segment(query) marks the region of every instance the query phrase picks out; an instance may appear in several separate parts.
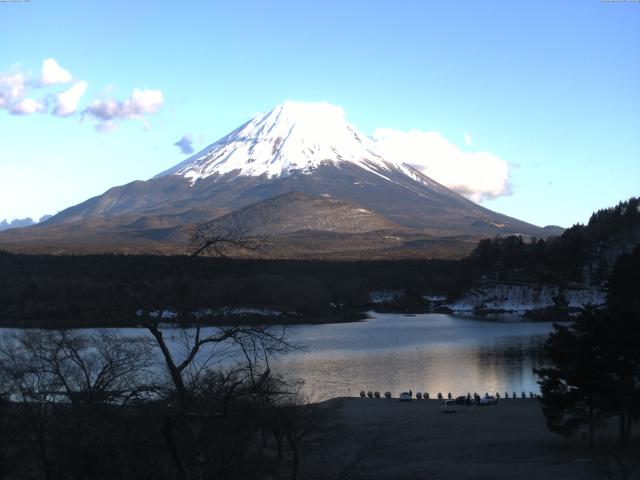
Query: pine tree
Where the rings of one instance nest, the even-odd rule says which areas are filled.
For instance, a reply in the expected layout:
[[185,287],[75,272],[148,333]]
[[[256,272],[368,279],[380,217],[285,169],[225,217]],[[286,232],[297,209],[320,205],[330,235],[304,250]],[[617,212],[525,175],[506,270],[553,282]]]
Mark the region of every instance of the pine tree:
[[596,420],[606,415],[605,403],[608,394],[607,383],[607,373],[603,363],[604,354],[600,339],[602,325],[599,313],[592,308],[588,308],[579,320],[568,326],[556,325],[545,346],[545,350],[552,366],[535,371],[540,376],[543,410],[549,429],[553,432],[565,435],[571,435],[584,426],[588,427],[590,444],[593,444]]
[[543,410],[550,431],[570,436],[583,426],[588,426],[590,442],[593,446],[595,427],[600,420],[614,416],[619,418],[619,442],[624,445],[629,439],[633,422],[640,416],[640,246],[633,254],[620,257],[610,277],[606,311],[589,308],[569,326],[556,325],[545,346],[551,366],[535,371],[540,377]]

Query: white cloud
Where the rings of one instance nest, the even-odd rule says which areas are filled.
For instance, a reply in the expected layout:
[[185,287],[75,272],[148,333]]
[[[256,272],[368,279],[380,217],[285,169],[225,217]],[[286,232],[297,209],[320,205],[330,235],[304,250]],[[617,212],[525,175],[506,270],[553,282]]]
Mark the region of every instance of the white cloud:
[[465,144],[467,145],[471,145],[472,143],[472,137],[470,133],[466,132],[465,131],[463,139]]
[[100,120],[104,121],[108,121],[119,117],[120,113],[120,105],[118,101],[109,99],[110,100],[94,100],[89,104],[85,110],[86,113],[91,115]]
[[[164,104],[164,98],[161,90],[135,88],[129,97],[123,100],[112,99],[95,99],[85,108],[79,108],[80,101],[88,89],[88,83],[84,81],[76,81],[64,91],[51,92],[51,86],[72,83],[73,75],[53,58],[48,58],[43,61],[39,78],[34,80],[24,73],[19,66],[14,66],[9,72],[0,72],[0,109],[6,109],[10,114],[23,115],[49,111],[52,116],[67,117],[82,112],[83,116],[88,115],[97,121],[95,127],[98,132],[107,133],[114,132],[122,121],[130,119],[140,120],[145,130],[150,128],[150,123],[146,116],[158,113]],[[32,99],[34,90],[44,90],[44,100],[38,101]],[[110,85],[105,89],[104,95],[111,95],[114,86]]]
[[33,99],[29,98],[24,98],[16,104],[11,105],[9,109],[11,114],[18,115],[25,115],[34,113],[38,112],[42,112],[46,109],[43,104]]
[[[85,113],[92,116],[99,121],[95,128],[102,133],[108,133],[112,132],[119,121],[130,119],[138,119],[143,121],[145,128],[149,128],[149,124],[144,116],[156,114],[160,110],[164,103],[164,99],[161,90],[140,89],[135,88],[130,97],[122,101],[111,99],[101,100],[97,99],[91,102],[85,110]],[[110,125],[102,125],[105,123],[110,123]]]
[[12,73],[0,73],[0,108],[8,108],[12,105],[20,101],[24,95],[26,79],[22,72],[14,72]]
[[48,109],[41,101],[37,101],[26,96],[32,94],[32,90],[51,85],[61,83],[65,83],[71,79],[71,74],[67,71],[59,66],[55,60],[50,58],[44,61],[42,65],[42,73],[39,81],[33,81],[18,67],[7,73],[0,73],[0,108],[4,108],[14,115],[25,115],[43,112]]
[[56,60],[52,58],[48,58],[43,61],[42,66],[40,80],[40,84],[44,86],[69,83],[72,81],[72,76],[70,72],[59,65]]
[[159,90],[146,90],[134,89],[131,98],[125,101],[125,109],[129,108],[132,114],[141,114],[146,113],[153,114],[157,113],[164,103],[163,93]]
[[509,164],[497,156],[487,152],[465,152],[445,139],[440,133],[414,130],[407,132],[390,129],[376,129],[373,135],[382,155],[390,160],[407,163],[431,178],[474,201],[480,201],[510,194],[509,171]]
[[101,100],[95,100],[86,108],[86,112],[98,119],[104,121],[130,119],[141,119],[144,114],[156,114],[165,102],[161,90],[142,90],[137,88],[132,92],[131,96],[123,101],[118,101],[113,99]]
[[86,91],[88,87],[88,83],[85,81],[80,81],[75,83],[72,87],[57,95],[54,109],[52,113],[57,116],[68,116],[76,113],[79,102]]

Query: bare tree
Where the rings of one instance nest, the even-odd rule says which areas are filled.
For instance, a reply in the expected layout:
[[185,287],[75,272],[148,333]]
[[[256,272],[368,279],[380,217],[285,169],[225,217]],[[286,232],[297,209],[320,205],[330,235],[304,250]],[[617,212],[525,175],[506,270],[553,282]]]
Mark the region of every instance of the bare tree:
[[6,388],[6,384],[3,377],[2,371],[0,369],[0,478],[4,478],[7,469],[8,457],[8,451],[10,435],[8,424],[9,412],[9,392],[5,390]]
[[597,470],[610,480],[628,480],[635,478],[634,474],[640,465],[640,437],[631,438],[624,442],[602,439],[593,446],[592,451],[592,461]]
[[[39,344],[33,354],[41,356],[42,363],[49,373],[57,377],[62,390],[61,392],[72,405],[86,407],[102,403],[123,406],[134,397],[148,391],[151,387],[147,382],[153,358],[150,346],[139,338],[122,336],[106,330],[102,330],[90,336],[64,331],[39,333],[47,340]],[[26,347],[31,348],[27,343]]]
[[[230,361],[236,371],[236,381],[247,381],[255,386],[257,381],[270,371],[269,364],[270,359],[297,347],[287,340],[286,328],[265,325],[249,326],[226,326],[205,328],[198,324],[190,328],[170,329],[168,338],[160,322],[157,321],[146,325],[162,354],[164,362],[174,388],[177,400],[185,409],[193,399],[198,396],[198,390],[201,386],[199,381],[207,370],[215,366],[220,366],[220,362],[235,356],[235,361]],[[173,339],[174,350],[170,343]]]
[[[17,422],[28,435],[17,435],[23,439],[33,438],[36,449],[28,449],[28,441],[24,453],[28,459],[30,451],[37,451],[44,478],[53,478],[67,472],[78,478],[89,478],[88,472],[120,470],[119,462],[107,461],[109,457],[117,456],[122,443],[122,436],[117,432],[119,419],[115,411],[126,406],[130,400],[145,390],[143,382],[151,357],[149,348],[133,339],[104,332],[91,336],[61,331],[28,331],[4,337],[0,349],[0,371],[11,402],[9,407],[16,412]],[[30,461],[23,461],[23,465],[31,465]]]
[[37,456],[46,479],[52,479],[54,474],[54,468],[49,440],[52,429],[54,407],[59,398],[61,384],[57,375],[51,373],[38,351],[44,340],[34,332],[27,332],[18,336],[3,337],[0,347],[0,367],[3,379],[15,406],[17,420],[23,429],[27,431],[36,443]]
[[[165,414],[163,435],[179,478],[201,478],[210,464],[206,460],[206,438],[214,430],[224,431],[230,402],[241,402],[245,409],[250,402],[255,410],[255,398],[266,395],[271,376],[270,359],[296,347],[287,341],[287,330],[281,326],[259,325],[204,327],[189,316],[183,317],[171,309],[176,305],[181,283],[196,257],[210,255],[225,257],[231,249],[257,250],[260,246],[257,242],[245,240],[245,235],[214,224],[207,224],[196,228],[192,240],[192,252],[185,260],[182,267],[168,282],[166,290],[159,294],[149,282],[143,282],[137,292],[126,292],[128,297],[134,301],[143,324],[152,337],[154,345],[160,352],[169,381],[167,394],[171,407]],[[164,324],[169,320],[177,324],[167,328]],[[187,444],[194,447],[187,452],[181,447]],[[201,426],[206,423],[210,428],[205,432]],[[243,427],[247,432],[255,426]],[[215,452],[209,452],[208,457],[215,456]],[[230,445],[224,443],[219,449]]]
[[302,393],[302,383],[298,383],[295,390],[280,394],[275,400],[269,413],[269,420],[268,424],[276,443],[279,458],[283,459],[283,441],[286,440],[291,456],[292,465],[291,474],[291,479],[296,480],[299,475],[301,464],[301,454],[305,445],[321,438],[334,430],[336,425],[335,420],[336,407],[332,406],[314,404],[309,402],[307,397]]
[[250,232],[235,224],[233,229],[219,225],[214,222],[198,225],[192,234],[192,252],[189,257],[196,257],[202,255],[209,255],[213,254],[220,257],[226,257],[230,250],[251,251],[258,251],[264,248],[263,243],[257,239],[249,237]]
[[[170,312],[170,306],[175,300],[175,290],[195,257],[206,255],[226,256],[230,247],[252,250],[260,248],[258,242],[246,240],[244,232],[233,232],[226,228],[211,223],[198,226],[192,235],[192,252],[186,260],[182,268],[171,282],[174,291],[159,297],[152,294],[153,289],[149,284],[145,285],[146,295],[135,295],[129,292],[129,297],[134,299],[140,307],[138,311],[161,353],[176,394],[177,400],[184,406],[188,404],[198,377],[207,369],[216,364],[228,349],[229,345],[235,345],[241,354],[240,363],[244,363],[247,378],[252,382],[269,370],[269,359],[294,347],[286,341],[286,328],[263,325],[241,326],[226,326],[204,329],[200,324],[192,325],[190,329],[183,328],[179,333],[179,341],[183,354],[180,358],[172,348],[162,328],[163,323],[172,318],[182,326],[191,319],[175,318],[175,312]],[[172,329],[172,333],[176,334],[176,329]]]

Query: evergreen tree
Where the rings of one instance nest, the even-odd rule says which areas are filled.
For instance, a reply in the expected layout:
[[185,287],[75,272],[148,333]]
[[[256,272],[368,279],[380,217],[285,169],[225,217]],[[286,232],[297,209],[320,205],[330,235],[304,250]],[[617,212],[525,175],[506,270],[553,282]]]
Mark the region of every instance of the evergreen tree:
[[590,444],[593,444],[596,420],[606,414],[605,404],[608,393],[607,384],[607,371],[603,368],[605,353],[600,341],[603,326],[598,312],[590,307],[578,320],[569,326],[556,325],[545,346],[545,350],[552,366],[535,371],[542,378],[539,382],[541,388],[543,409],[549,430],[564,435],[571,435],[584,426],[588,427]]
[[629,439],[633,421],[640,416],[640,245],[632,254],[621,256],[618,260],[612,274],[609,279],[607,305],[611,324],[608,339],[612,349],[610,361],[613,368],[611,385],[612,389],[610,399],[611,403],[610,410],[619,416],[620,426],[620,440],[625,444]]
[[550,431],[566,435],[570,435],[583,426],[588,426],[590,441],[593,445],[595,428],[598,420],[613,416],[619,417],[619,441],[623,444],[628,442],[633,422],[640,416],[640,295],[640,246],[633,254],[620,257],[609,280],[609,293],[605,312],[589,308],[570,326],[556,325],[545,346],[551,366],[535,371],[540,377],[543,409]]

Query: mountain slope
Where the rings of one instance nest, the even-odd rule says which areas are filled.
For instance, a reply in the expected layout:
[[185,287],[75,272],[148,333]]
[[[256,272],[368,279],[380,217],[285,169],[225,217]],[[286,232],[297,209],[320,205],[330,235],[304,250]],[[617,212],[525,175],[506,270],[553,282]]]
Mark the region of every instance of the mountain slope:
[[400,231],[400,227],[381,216],[355,203],[324,197],[314,196],[297,192],[293,192],[274,197],[264,201],[253,204],[214,220],[213,225],[231,231],[253,236],[268,237],[306,231],[310,232],[314,231],[352,234],[383,230]]
[[[261,114],[211,145],[172,168],[147,181],[137,181],[113,188],[102,194],[63,211],[43,224],[22,233],[22,237],[56,239],[64,232],[72,231],[94,236],[97,231],[126,243],[127,238],[159,238],[156,231],[173,232],[188,224],[207,222],[253,204],[295,191],[356,205],[371,212],[380,226],[384,223],[422,235],[435,236],[491,237],[496,235],[517,234],[545,237],[550,233],[538,227],[484,208],[457,194],[405,164],[389,161],[381,156],[373,141],[346,122],[341,109],[327,104],[312,104],[286,102],[265,114]],[[301,229],[328,228],[327,232],[349,232],[353,218],[348,215],[340,216],[329,226],[316,222],[312,214],[291,213],[300,216],[296,221],[281,215],[274,222],[295,226]],[[269,210],[268,205],[242,212],[253,217],[241,220],[239,212],[234,218],[240,224],[247,222],[255,224],[259,211],[266,215]],[[260,231],[290,231],[288,226],[267,228],[264,224]],[[322,209],[329,204],[318,202],[314,208]],[[146,224],[152,233],[144,234]]]

